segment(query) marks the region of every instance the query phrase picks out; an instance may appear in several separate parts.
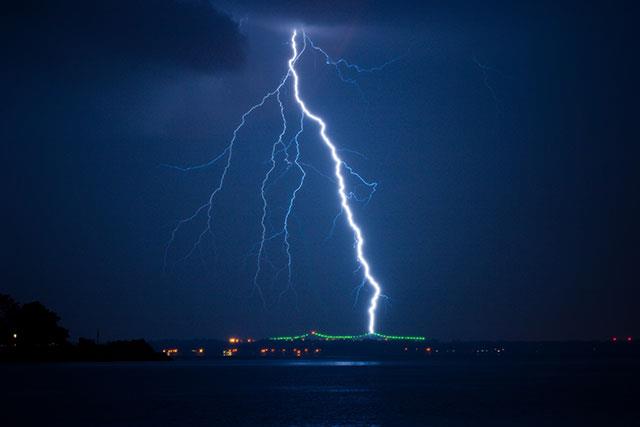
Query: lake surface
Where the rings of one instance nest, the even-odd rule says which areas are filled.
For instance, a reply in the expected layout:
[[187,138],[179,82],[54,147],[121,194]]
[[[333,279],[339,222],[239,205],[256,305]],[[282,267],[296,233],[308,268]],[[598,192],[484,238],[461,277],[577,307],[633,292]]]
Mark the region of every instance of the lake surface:
[[411,425],[444,426],[640,426],[640,362],[635,360],[599,361],[558,360],[528,361],[493,358],[484,360],[432,360],[411,362],[295,361],[215,361],[126,363],[20,364],[0,365],[0,426],[132,426],[295,425]]

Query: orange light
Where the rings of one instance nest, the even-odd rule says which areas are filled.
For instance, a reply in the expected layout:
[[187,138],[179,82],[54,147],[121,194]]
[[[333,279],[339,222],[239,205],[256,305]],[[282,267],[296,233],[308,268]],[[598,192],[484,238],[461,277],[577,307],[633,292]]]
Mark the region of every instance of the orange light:
[[427,347],[426,350],[427,352],[431,352],[432,350],[432,348],[431,347]]

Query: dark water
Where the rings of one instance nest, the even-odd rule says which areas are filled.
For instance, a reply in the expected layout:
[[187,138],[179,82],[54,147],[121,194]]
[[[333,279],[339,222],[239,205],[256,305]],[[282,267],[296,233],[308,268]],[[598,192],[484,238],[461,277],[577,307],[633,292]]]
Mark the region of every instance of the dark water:
[[329,361],[292,362],[280,361],[206,361],[155,363],[0,365],[0,426],[144,426],[287,425],[415,425],[438,426],[640,426],[640,363],[636,361],[511,361],[504,359],[486,360],[435,360],[409,363]]

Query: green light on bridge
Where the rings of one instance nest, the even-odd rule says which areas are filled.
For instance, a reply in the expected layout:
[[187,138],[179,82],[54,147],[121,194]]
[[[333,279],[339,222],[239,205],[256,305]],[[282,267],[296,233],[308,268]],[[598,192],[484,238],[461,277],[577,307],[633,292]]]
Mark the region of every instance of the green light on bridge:
[[289,341],[302,340],[311,336],[312,336],[327,340],[337,340],[356,341],[373,338],[377,338],[390,341],[424,341],[427,339],[422,336],[403,336],[379,334],[379,333],[355,335],[331,335],[313,331],[310,333],[294,336],[281,336],[268,338],[269,340],[276,341]]

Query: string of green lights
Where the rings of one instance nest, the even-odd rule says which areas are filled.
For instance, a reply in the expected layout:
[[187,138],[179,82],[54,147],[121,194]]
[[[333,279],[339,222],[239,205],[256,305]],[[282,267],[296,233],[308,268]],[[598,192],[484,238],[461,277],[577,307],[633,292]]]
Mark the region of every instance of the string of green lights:
[[361,340],[369,338],[379,338],[385,340],[410,341],[424,341],[427,339],[422,336],[407,336],[387,335],[378,333],[355,335],[333,335],[312,331],[313,332],[295,336],[284,336],[270,337],[269,340],[276,341],[289,341],[302,340],[311,336],[327,340]]
[[289,336],[270,337],[269,340],[276,341],[291,341],[303,339],[309,336],[311,334],[302,334],[304,335],[290,336]]
[[425,337],[421,336],[405,336],[387,335],[376,333],[372,334],[374,335],[381,338],[389,340],[408,340],[421,341],[425,341],[426,339]]

